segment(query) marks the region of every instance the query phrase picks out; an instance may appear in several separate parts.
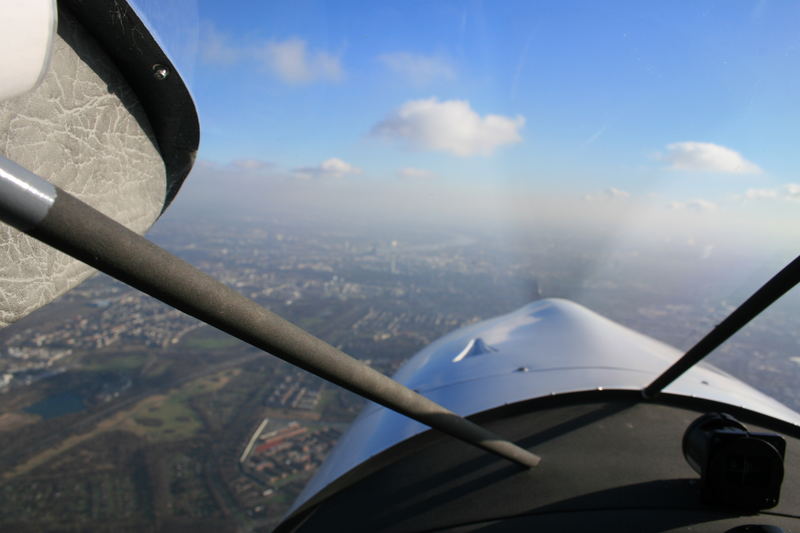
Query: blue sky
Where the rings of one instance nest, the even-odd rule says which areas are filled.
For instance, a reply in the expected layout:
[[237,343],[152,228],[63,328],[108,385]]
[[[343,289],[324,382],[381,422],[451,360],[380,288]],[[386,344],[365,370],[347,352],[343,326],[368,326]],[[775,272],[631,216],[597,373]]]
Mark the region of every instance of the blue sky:
[[572,194],[581,201],[645,202],[665,209],[776,216],[795,220],[800,203],[798,134],[800,81],[800,34],[796,31],[800,5],[793,2],[512,2],[203,2],[199,4],[201,40],[192,86],[202,121],[201,159],[218,169],[262,174],[265,179],[387,183],[396,188],[398,180],[452,188],[510,184],[531,193]]

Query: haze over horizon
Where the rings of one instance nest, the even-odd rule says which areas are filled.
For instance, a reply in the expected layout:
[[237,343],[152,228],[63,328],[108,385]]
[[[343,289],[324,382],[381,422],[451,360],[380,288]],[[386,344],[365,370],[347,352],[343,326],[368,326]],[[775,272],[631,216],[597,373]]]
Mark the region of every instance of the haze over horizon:
[[743,246],[793,248],[800,237],[800,156],[791,140],[800,112],[794,102],[800,75],[793,67],[800,40],[790,21],[798,19],[800,6],[770,2],[673,6],[622,2],[612,14],[607,6],[551,2],[509,2],[489,8],[480,3],[451,2],[332,6],[316,1],[229,6],[199,1],[200,26],[191,81],[203,126],[200,159],[173,207],[176,211],[266,212],[362,223],[493,224],[523,233],[532,228],[565,227],[658,242],[679,239],[717,247],[727,240]]
[[[580,253],[586,280],[635,275],[645,285],[678,278],[675,298],[695,292],[713,299],[741,300],[796,255],[800,232],[800,156],[790,139],[800,115],[794,100],[800,76],[793,65],[800,38],[793,28],[800,6],[774,3],[666,5],[621,2],[613,12],[606,6],[557,2],[485,4],[453,2],[331,6],[318,1],[246,5],[235,9],[202,0],[199,4],[200,30],[192,85],[201,118],[203,136],[198,162],[164,221],[257,218],[307,225],[323,232],[340,225],[393,241],[402,228],[460,232],[478,237],[481,245],[503,244],[524,262],[528,248],[561,241],[561,259]],[[624,264],[638,253],[644,260]]]

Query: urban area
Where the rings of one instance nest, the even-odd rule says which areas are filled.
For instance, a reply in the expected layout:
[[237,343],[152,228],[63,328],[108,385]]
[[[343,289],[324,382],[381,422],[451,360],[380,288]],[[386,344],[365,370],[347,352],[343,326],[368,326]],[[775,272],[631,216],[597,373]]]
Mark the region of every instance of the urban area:
[[[358,397],[243,343],[101,274],[34,314],[0,332],[0,530],[229,531],[270,531],[287,511],[294,499],[365,403]],[[391,375],[416,351],[458,327],[507,312],[538,298],[554,296],[571,298],[624,325],[686,350],[739,302],[717,297],[728,290],[708,290],[707,278],[662,277],[656,285],[646,275],[697,252],[678,248],[656,256],[622,249],[606,260],[613,268],[598,268],[591,244],[552,233],[518,241],[497,239],[489,234],[407,228],[390,233],[371,228],[340,229],[249,218],[184,225],[177,221],[160,224],[151,239],[261,304],[384,373]],[[795,408],[800,408],[797,379],[800,374],[800,342],[794,307],[783,306],[756,321],[713,356],[712,362]]]

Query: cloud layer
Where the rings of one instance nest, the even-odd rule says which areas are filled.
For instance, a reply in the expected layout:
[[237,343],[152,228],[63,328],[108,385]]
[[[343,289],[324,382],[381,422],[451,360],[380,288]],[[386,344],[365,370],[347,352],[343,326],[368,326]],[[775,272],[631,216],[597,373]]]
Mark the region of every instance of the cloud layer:
[[236,169],[254,171],[268,170],[273,168],[274,164],[258,159],[247,158],[243,159],[237,159],[230,162],[229,166]]
[[402,52],[379,55],[378,60],[389,69],[403,78],[413,85],[424,86],[439,81],[447,81],[455,78],[455,69],[444,59],[439,57],[413,54]]
[[340,81],[346,76],[339,57],[324,50],[311,50],[305,40],[295,37],[282,40],[263,41],[255,46],[237,46],[230,44],[231,40],[228,35],[216,29],[212,23],[206,23],[203,27],[200,49],[200,56],[205,63],[218,66],[228,66],[247,61],[258,63],[268,72],[287,84],[306,84],[322,81]]
[[412,180],[429,180],[435,178],[435,174],[428,170],[412,167],[405,167],[398,170],[397,174],[401,179]]
[[519,130],[524,126],[525,120],[523,116],[509,117],[489,114],[481,116],[472,109],[467,100],[456,100],[440,101],[434,98],[409,101],[373,127],[372,134],[380,137],[399,140],[406,143],[412,148],[444,152],[463,157],[478,155],[491,155],[499,146],[516,143],[522,140]]
[[614,201],[627,200],[631,196],[629,192],[614,187],[610,187],[598,193],[585,195],[583,199],[590,201]]
[[240,59],[242,51],[230,45],[226,36],[209,23],[204,25],[202,29],[202,37],[200,49],[200,54],[203,61],[209,64],[218,65],[231,65]]
[[296,168],[292,171],[294,177],[301,179],[338,178],[362,173],[361,169],[338,158],[331,158],[324,161],[317,166]]
[[753,163],[745,159],[741,154],[727,147],[711,143],[687,141],[669,144],[666,148],[667,153],[660,157],[669,164],[671,169],[685,171],[739,174],[747,174],[760,173],[761,169]]
[[316,81],[340,81],[345,76],[338,57],[321,50],[309,51],[305,41],[298,38],[290,38],[283,41],[270,41],[254,51],[255,57],[272,73],[284,82],[292,84],[304,84]]
[[697,212],[708,212],[716,210],[718,207],[715,203],[702,199],[693,199],[683,202],[673,202],[669,204],[669,208],[676,210],[685,210]]
[[777,188],[749,189],[741,196],[745,199],[750,200],[770,200],[779,199],[800,201],[800,184],[789,183]]

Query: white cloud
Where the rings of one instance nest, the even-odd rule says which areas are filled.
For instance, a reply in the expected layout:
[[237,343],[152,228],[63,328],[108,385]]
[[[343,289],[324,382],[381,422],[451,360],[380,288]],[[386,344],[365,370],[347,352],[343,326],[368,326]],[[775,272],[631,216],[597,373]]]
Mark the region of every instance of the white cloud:
[[715,203],[701,199],[694,199],[684,202],[673,202],[669,204],[669,208],[676,210],[686,210],[698,212],[708,212],[716,210],[718,207]]
[[435,98],[408,101],[389,116],[374,126],[372,130],[373,135],[393,139],[399,139],[418,149],[446,152],[463,157],[477,155],[489,155],[502,145],[516,143],[522,140],[519,131],[525,124],[525,118],[519,115],[513,118],[490,114],[481,116],[472,109],[468,101],[460,100],[439,101]]
[[239,159],[231,161],[228,165],[236,169],[253,171],[256,170],[264,170],[272,168],[274,165],[266,161],[255,159],[249,158],[251,159]]
[[788,199],[795,200],[800,200],[800,184],[790,183],[785,185],[783,189],[783,196]]
[[425,86],[440,80],[451,80],[455,78],[455,70],[445,59],[438,57],[413,54],[402,52],[379,55],[379,60],[388,68],[414,85]]
[[625,200],[631,197],[629,192],[614,187],[610,187],[598,193],[584,195],[584,199],[590,201],[607,200],[605,201],[621,200]]
[[761,169],[753,163],[747,160],[739,153],[729,148],[712,143],[687,141],[670,144],[666,146],[667,153],[659,157],[669,164],[671,169],[685,171],[722,173],[735,174],[747,174],[760,173]]
[[323,173],[337,176],[341,176],[349,174],[356,174],[361,172],[361,170],[354,166],[338,158],[331,158],[324,161],[320,166]]
[[411,167],[400,168],[397,173],[400,178],[412,180],[427,180],[432,179],[436,176],[434,173],[428,170]]
[[735,198],[747,200],[800,200],[800,184],[789,183],[777,188],[749,189],[743,194],[734,196]]
[[311,179],[331,177],[336,178],[359,174],[362,172],[360,168],[354,166],[338,158],[331,158],[324,161],[319,165],[311,167],[303,167],[294,169],[293,174],[296,178],[303,179]]
[[211,23],[205,23],[202,29],[200,49],[200,56],[205,63],[226,66],[241,62],[258,62],[269,72],[284,82],[292,84],[305,84],[320,81],[339,81],[346,77],[339,57],[323,50],[310,50],[305,40],[295,37],[284,40],[271,40],[247,47],[232,45],[230,36],[220,31]]
[[[219,162],[203,159],[198,159],[193,168],[190,178],[192,186],[188,188],[198,187],[203,194],[209,193],[210,189],[222,183],[226,183],[233,179],[239,180],[243,183],[254,186],[260,184],[270,184],[291,179],[293,176],[272,162],[251,158],[253,159],[238,159],[225,162]],[[186,196],[188,189],[184,189],[180,195]]]
[[776,198],[778,195],[778,191],[774,189],[748,189],[744,194],[744,198],[749,199],[767,199]]
[[344,72],[341,66],[339,57],[321,50],[309,51],[304,40],[297,38],[290,38],[283,41],[270,41],[258,48],[254,52],[256,58],[260,60],[267,69],[284,82],[294,84],[304,84],[316,81],[338,81],[344,78]]
[[209,64],[220,65],[231,65],[240,59],[241,55],[241,51],[229,44],[226,36],[220,32],[211,24],[204,24],[202,31],[202,35],[200,49],[200,54],[203,61]]

